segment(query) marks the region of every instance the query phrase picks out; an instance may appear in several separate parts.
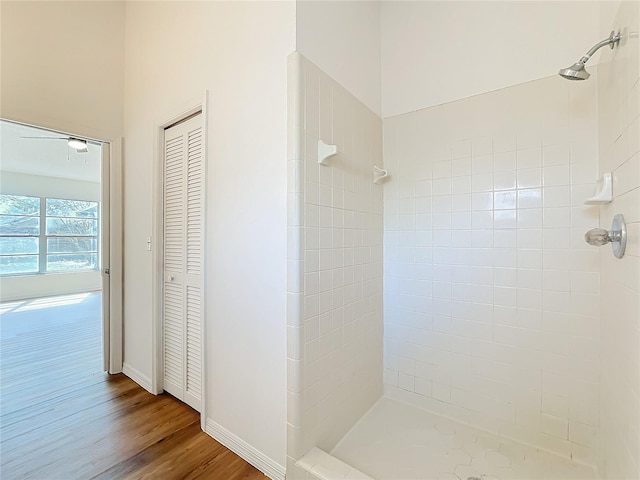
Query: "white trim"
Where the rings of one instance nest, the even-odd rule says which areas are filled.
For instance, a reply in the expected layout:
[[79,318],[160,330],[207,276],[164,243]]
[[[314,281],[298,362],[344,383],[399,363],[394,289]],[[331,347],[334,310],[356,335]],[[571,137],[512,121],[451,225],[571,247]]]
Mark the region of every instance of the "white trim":
[[99,228],[98,243],[99,265],[101,269],[102,289],[102,336],[102,343],[103,371],[110,371],[111,345],[111,305],[110,298],[111,281],[107,272],[110,271],[110,242],[111,238],[110,229],[111,218],[110,217],[110,190],[111,176],[110,172],[111,154],[111,144],[106,142],[101,144],[101,168]]
[[208,90],[205,90],[201,103],[203,159],[202,167],[203,185],[203,204],[202,247],[202,255],[203,269],[201,290],[202,292],[202,314],[201,337],[201,360],[202,358],[201,379],[201,428],[204,432],[206,428],[207,394],[207,367],[209,358],[207,354],[206,342],[208,330],[207,329],[207,314],[208,310],[207,279],[208,275],[207,262],[208,258],[207,229],[207,207],[209,198],[207,184],[208,186],[208,161],[209,157],[208,142],[208,136],[209,94]]
[[206,213],[206,180],[208,155],[207,142],[208,108],[208,90],[200,98],[189,101],[181,108],[176,108],[177,114],[168,114],[163,118],[155,123],[154,132],[153,198],[152,213],[152,279],[153,284],[152,295],[152,363],[151,392],[155,394],[163,393],[163,380],[162,299],[164,272],[163,267],[163,169],[164,147],[164,130],[172,125],[198,113],[202,113],[203,143],[203,177],[205,197],[203,229],[204,268],[202,289],[203,295],[201,354],[202,366],[201,428],[205,430],[207,387],[206,380],[207,376],[206,333],[207,304],[206,299]]
[[152,230],[151,234],[152,258],[152,334],[151,341],[152,345],[152,393],[159,394],[163,392],[163,382],[162,321],[163,261],[162,253],[164,249],[163,240],[163,210],[162,206],[163,198],[163,171],[161,163],[164,155],[163,134],[163,125],[159,122],[154,129],[153,195],[152,206]]
[[79,128],[72,128],[69,130],[61,130],[45,122],[36,124],[14,117],[11,118],[7,117],[0,117],[0,120],[12,123],[26,126],[45,130],[65,136],[79,137],[83,139],[98,143],[104,143],[106,142],[102,136],[93,128],[89,128],[85,125],[75,125]]
[[110,314],[109,335],[109,374],[121,373],[123,369],[123,246],[123,193],[122,170],[123,146],[122,138],[116,138],[110,142],[109,183],[109,267],[110,271],[109,280],[109,310]]
[[272,480],[285,480],[286,468],[268,457],[264,454],[223,427],[211,419],[207,419],[205,431],[210,436],[259,470]]
[[122,369],[122,373],[128,377],[140,386],[151,393],[155,393],[152,390],[152,383],[150,378],[139,371],[125,362]]

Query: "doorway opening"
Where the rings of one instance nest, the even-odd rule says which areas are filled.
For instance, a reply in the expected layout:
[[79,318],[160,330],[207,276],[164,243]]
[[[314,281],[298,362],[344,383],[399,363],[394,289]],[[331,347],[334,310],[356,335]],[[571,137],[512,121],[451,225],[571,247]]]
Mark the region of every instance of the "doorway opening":
[[103,372],[117,373],[121,367],[113,362],[114,356],[121,358],[121,344],[112,342],[114,333],[121,335],[120,316],[112,306],[110,272],[111,246],[116,243],[110,237],[111,213],[110,209],[111,161],[110,143],[17,123],[0,120],[0,328],[2,335],[1,363],[3,415],[19,409],[50,395],[60,395],[87,378],[104,379]]

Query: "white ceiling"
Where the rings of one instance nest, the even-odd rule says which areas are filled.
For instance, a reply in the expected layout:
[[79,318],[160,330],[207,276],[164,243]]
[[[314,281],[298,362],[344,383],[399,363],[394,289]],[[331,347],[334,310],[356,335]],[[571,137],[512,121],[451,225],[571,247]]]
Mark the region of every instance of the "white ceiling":
[[[68,146],[66,139],[56,139],[56,137],[66,137],[66,135],[51,131],[0,120],[0,171],[4,171],[93,182],[100,182],[101,173],[101,146],[96,143],[88,143],[88,152],[80,153]],[[44,139],[23,137],[48,137]]]

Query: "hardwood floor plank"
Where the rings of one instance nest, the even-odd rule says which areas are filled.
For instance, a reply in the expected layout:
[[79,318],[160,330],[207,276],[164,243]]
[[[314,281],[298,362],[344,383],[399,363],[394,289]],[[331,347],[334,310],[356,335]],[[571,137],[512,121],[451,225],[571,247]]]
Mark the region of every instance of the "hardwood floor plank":
[[100,306],[98,293],[55,299],[46,299],[38,303],[16,302],[8,306],[2,304],[0,320],[0,478],[15,480],[135,479],[174,480],[183,479],[216,480],[265,480],[263,474],[200,430],[200,415],[185,404],[168,395],[153,396],[123,375],[108,375],[101,371]]
[[86,402],[90,404],[97,404],[115,398],[129,390],[140,388],[123,375],[110,375],[102,374],[102,376],[93,378],[76,388],[69,388],[65,391],[38,403],[19,407],[10,413],[4,413],[0,418],[0,422],[3,428],[2,432],[4,437],[5,428],[13,425],[18,422],[24,422],[38,415],[46,416],[49,412],[58,411],[63,411],[67,408],[73,411],[77,403]]
[[196,480],[219,479],[228,478],[237,479],[256,480],[260,479],[264,480],[266,477],[236,455],[226,449],[219,459],[203,464],[184,478],[184,480]]
[[176,431],[147,448],[112,467],[94,478],[98,480],[115,479],[126,478],[131,475],[142,476],[145,470],[153,470],[166,459],[165,455],[169,454],[174,451],[183,450],[185,445],[188,441],[201,433],[198,420],[194,418],[194,422],[181,429]]

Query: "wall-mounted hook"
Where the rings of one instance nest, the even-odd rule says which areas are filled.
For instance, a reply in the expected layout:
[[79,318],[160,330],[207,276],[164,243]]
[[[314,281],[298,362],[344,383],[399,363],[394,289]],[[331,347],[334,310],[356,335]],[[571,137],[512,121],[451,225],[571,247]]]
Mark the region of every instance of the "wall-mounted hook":
[[377,184],[381,184],[385,182],[390,176],[387,170],[379,168],[380,167],[374,166],[373,167],[373,183]]
[[329,159],[337,154],[337,146],[333,145],[325,144],[322,140],[318,140],[318,164],[325,166],[329,166]]

